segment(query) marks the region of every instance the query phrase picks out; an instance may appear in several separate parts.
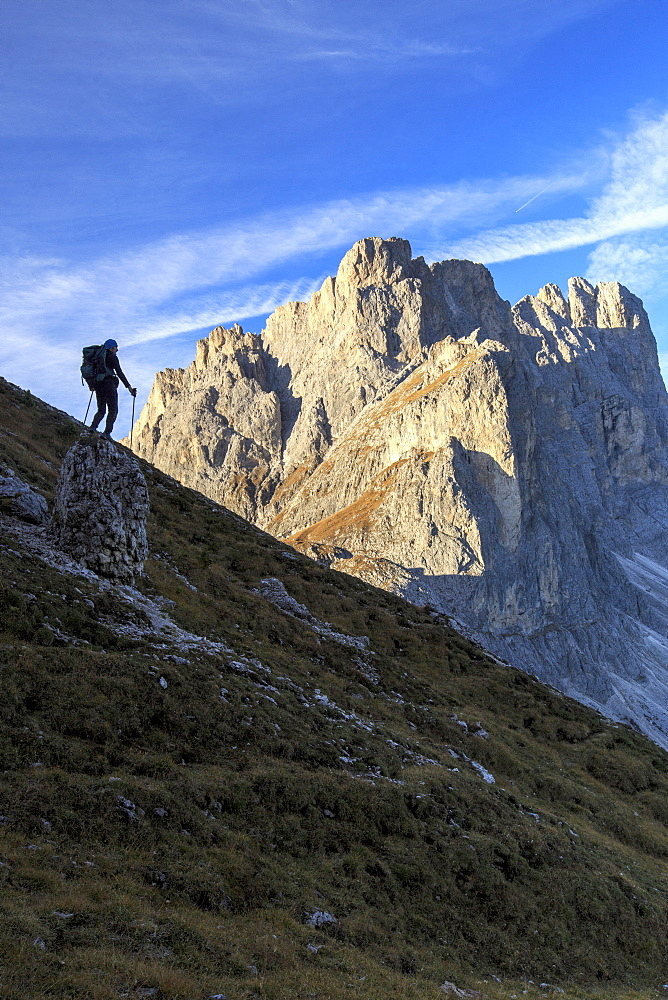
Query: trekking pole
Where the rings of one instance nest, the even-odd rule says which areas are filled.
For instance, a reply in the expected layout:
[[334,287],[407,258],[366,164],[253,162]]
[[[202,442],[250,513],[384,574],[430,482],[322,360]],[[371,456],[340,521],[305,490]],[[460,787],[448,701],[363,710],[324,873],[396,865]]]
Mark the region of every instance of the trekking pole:
[[84,426],[86,423],[90,406],[91,403],[94,390],[91,393],[86,411],[86,413],[84,419]]
[[134,422],[135,402],[136,397],[133,393],[132,400],[133,398],[132,407],[132,416],[130,434],[130,450],[132,450],[132,435]]

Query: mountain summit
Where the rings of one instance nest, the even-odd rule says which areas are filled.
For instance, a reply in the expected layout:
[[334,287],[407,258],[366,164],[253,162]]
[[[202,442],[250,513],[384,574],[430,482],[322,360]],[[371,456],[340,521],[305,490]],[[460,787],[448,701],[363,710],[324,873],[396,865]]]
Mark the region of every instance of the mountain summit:
[[198,343],[196,359],[187,369],[160,371],[132,436],[136,452],[182,482],[221,502],[320,562],[452,616],[491,652],[612,717],[635,725],[668,748],[668,399],[660,374],[655,341],[641,301],[616,281],[593,286],[581,278],[570,279],[567,299],[553,283],[512,307],[500,298],[485,266],[457,259],[426,265],[405,240],[369,238],[357,242],[309,302],[291,302],[273,312],[261,336],[219,328]]

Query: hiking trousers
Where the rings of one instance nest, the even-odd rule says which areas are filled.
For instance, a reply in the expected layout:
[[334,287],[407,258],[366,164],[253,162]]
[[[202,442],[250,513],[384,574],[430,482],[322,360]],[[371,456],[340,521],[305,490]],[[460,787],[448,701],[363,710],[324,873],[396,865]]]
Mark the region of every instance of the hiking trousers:
[[94,416],[91,425],[91,429],[96,429],[102,420],[106,412],[106,421],[104,433],[109,434],[113,428],[118,412],[118,389],[116,379],[108,377],[96,386],[95,391],[97,407],[97,411]]

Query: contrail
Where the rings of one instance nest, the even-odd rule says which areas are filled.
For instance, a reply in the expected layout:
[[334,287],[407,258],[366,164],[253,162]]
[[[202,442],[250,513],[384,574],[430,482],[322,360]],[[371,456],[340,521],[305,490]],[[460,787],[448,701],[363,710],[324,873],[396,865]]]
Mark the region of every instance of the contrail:
[[540,191],[531,198],[516,210],[515,209],[515,214],[516,213],[527,207],[530,204],[549,189],[555,183],[554,180],[549,183]]

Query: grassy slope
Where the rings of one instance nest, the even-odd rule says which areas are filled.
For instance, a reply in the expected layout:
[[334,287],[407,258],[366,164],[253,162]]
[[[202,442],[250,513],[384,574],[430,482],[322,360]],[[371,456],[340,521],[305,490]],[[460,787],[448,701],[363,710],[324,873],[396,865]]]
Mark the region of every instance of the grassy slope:
[[[667,976],[668,755],[637,734],[609,722],[522,674],[498,665],[427,613],[345,575],[325,571],[235,516],[144,465],[151,496],[150,551],[141,592],[168,600],[171,619],[185,629],[224,644],[235,653],[188,650],[162,636],[131,637],[126,626],[147,624],[142,611],[93,579],[64,574],[24,551],[20,540],[0,525],[0,839],[0,989],[7,998],[149,996],[193,1000],[221,993],[231,998],[437,998],[444,979],[494,998],[551,996],[557,984],[570,997],[647,997],[660,995]],[[52,499],[60,460],[81,429],[71,419],[0,380],[0,459]],[[267,576],[280,578],[291,595],[344,634],[370,637],[367,658],[272,606],[253,590]],[[304,919],[317,908],[335,915],[337,923],[314,929]],[[488,784],[470,758],[496,776]],[[478,722],[490,736],[475,735]]]

